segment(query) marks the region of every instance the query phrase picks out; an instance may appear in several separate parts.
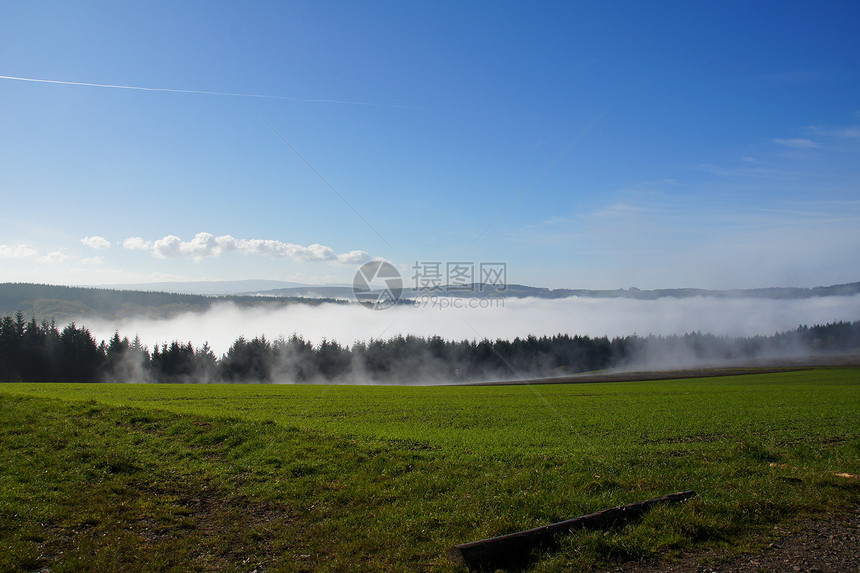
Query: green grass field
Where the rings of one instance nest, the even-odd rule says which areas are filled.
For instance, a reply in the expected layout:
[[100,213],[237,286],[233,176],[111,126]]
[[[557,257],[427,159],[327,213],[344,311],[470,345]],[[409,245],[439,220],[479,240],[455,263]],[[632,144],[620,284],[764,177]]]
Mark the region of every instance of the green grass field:
[[0,394],[0,571],[105,571],[458,571],[445,557],[451,545],[547,524],[609,507],[693,488],[700,497],[682,505],[657,509],[631,525],[606,532],[578,533],[564,537],[556,548],[533,556],[527,566],[530,571],[578,570],[626,560],[666,558],[679,551],[733,544],[752,545],[776,524],[860,503],[860,481],[833,472],[860,474],[860,369],[847,368],[668,381],[536,386],[452,387],[218,385],[114,385],[2,384]]

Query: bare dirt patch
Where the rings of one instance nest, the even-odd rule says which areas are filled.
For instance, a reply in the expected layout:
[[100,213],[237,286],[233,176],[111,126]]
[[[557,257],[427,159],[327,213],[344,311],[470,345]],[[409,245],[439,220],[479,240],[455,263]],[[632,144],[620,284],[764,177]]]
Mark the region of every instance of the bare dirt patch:
[[710,550],[647,563],[632,562],[605,569],[604,572],[639,573],[790,573],[798,572],[843,573],[860,571],[860,506],[850,510],[807,520],[788,529],[775,528],[772,533],[756,542],[765,546],[757,551],[740,553],[729,550]]

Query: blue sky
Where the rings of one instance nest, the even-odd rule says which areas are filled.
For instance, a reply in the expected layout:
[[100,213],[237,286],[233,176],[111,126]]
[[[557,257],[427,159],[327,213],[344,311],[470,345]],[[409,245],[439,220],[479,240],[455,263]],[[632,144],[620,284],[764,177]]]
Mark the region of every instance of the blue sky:
[[860,5],[856,2],[471,2],[5,2],[0,5],[0,281],[92,284],[261,278],[313,283],[349,283],[360,261],[380,257],[398,265],[408,280],[415,261],[507,262],[508,281],[554,288],[815,286],[860,280]]

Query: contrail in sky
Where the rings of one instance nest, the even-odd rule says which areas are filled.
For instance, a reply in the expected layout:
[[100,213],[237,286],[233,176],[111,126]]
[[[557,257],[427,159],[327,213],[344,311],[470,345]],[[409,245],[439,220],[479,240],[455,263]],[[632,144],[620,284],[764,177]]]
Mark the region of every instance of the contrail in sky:
[[0,79],[27,82],[62,85],[129,90],[138,91],[189,94],[266,99],[270,99],[304,103],[322,103],[346,105],[405,109],[426,109],[413,106],[356,101],[315,98],[301,98],[285,96],[232,92],[225,92],[201,90],[192,90],[168,88],[159,88],[139,86],[93,83],[57,80],[0,75]]

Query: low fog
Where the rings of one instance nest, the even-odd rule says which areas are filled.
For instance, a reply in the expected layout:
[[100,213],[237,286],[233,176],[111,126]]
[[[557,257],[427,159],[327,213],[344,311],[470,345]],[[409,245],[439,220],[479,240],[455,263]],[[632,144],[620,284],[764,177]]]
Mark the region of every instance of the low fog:
[[83,322],[97,339],[109,339],[116,331],[131,338],[137,335],[148,348],[173,341],[190,342],[197,348],[207,342],[218,357],[226,352],[239,336],[249,339],[259,336],[272,340],[296,334],[316,345],[324,339],[349,346],[356,342],[391,338],[397,335],[438,336],[450,340],[513,339],[518,337],[560,334],[615,337],[635,334],[664,336],[698,332],[722,336],[741,337],[772,334],[808,325],[860,320],[860,295],[793,299],[693,297],[640,300],[628,298],[502,299],[493,301],[472,299],[440,299],[433,304],[401,305],[380,311],[373,311],[356,304],[289,305],[282,308],[241,308],[229,303],[220,304],[203,313],[186,313],[167,319],[130,319],[111,321],[87,319]]

